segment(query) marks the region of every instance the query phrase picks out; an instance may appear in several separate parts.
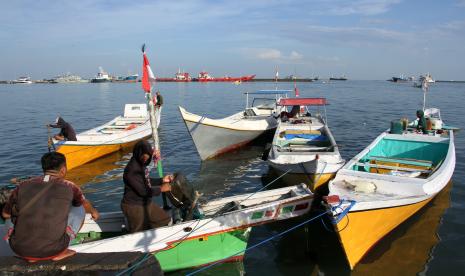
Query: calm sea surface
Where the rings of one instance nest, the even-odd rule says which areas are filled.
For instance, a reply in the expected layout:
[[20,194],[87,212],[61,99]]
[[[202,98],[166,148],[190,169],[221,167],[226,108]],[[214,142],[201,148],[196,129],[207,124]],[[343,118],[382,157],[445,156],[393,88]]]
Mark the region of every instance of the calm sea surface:
[[[456,168],[451,183],[434,201],[390,234],[371,251],[352,272],[348,268],[336,236],[325,230],[320,220],[313,222],[306,228],[302,228],[247,252],[243,263],[223,264],[208,270],[204,275],[315,275],[410,275],[414,274],[439,275],[464,275],[465,263],[465,134],[462,130],[456,137]],[[145,103],[139,84],[34,84],[30,85],[0,85],[0,184],[5,184],[13,177],[41,174],[40,156],[47,151],[47,133],[45,125],[60,115],[80,132],[104,123],[121,114],[125,103]],[[227,83],[158,83],[155,87],[162,92],[165,100],[160,129],[161,148],[166,172],[182,171],[207,198],[211,198],[253,192],[278,176],[268,171],[267,163],[261,160],[263,146],[251,146],[216,159],[201,163],[178,110],[179,105],[194,113],[220,118],[242,110],[246,104],[243,92],[274,88],[274,83],[245,83],[238,86]],[[389,126],[391,120],[403,117],[414,118],[416,110],[422,107],[422,92],[408,84],[395,84],[385,81],[347,81],[327,83],[298,83],[301,97],[326,97],[330,104],[327,108],[328,121],[345,159],[350,159]],[[122,172],[130,156],[129,152],[118,152],[70,172],[68,178],[81,185],[86,195],[100,211],[118,211],[123,189]],[[465,110],[463,106],[465,95],[465,84],[436,83],[430,89],[426,105],[440,108],[444,120],[450,125],[464,127]],[[250,246],[295,225],[296,221],[257,227],[251,232]],[[293,89],[293,84],[279,83],[279,89]]]

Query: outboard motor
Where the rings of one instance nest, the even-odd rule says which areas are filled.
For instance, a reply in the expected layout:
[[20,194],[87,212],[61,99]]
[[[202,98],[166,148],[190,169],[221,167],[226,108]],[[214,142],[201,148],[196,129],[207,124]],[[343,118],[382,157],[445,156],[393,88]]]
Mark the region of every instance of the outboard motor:
[[201,195],[198,191],[196,191],[192,185],[188,182],[186,178],[182,173],[176,172],[174,174],[174,178],[171,184],[171,191],[166,194],[171,203],[175,208],[172,210],[173,214],[173,222],[176,223],[189,220],[195,219],[199,219],[203,217],[202,213],[198,206],[198,200]]

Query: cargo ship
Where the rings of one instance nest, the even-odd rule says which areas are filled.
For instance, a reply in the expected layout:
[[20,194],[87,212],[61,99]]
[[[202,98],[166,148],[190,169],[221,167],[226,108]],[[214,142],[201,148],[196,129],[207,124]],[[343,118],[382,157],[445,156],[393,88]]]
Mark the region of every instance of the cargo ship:
[[192,81],[192,79],[189,74],[190,73],[183,72],[181,73],[179,69],[177,73],[176,73],[174,78],[156,78],[156,81],[165,82],[188,82]]
[[227,76],[223,77],[218,77],[218,78],[210,76],[208,72],[204,71],[200,72],[197,79],[193,79],[193,81],[204,82],[237,82],[235,81],[241,82],[248,81],[252,80],[255,76],[256,75],[250,75],[238,77],[231,77]]
[[330,82],[332,80],[342,81],[346,81],[347,79],[348,78],[344,75],[340,76],[342,77],[334,77],[332,76],[329,78]]
[[111,79],[108,73],[104,71],[102,67],[99,67],[99,72],[96,77],[91,80],[92,83],[99,83],[110,82],[111,80]]

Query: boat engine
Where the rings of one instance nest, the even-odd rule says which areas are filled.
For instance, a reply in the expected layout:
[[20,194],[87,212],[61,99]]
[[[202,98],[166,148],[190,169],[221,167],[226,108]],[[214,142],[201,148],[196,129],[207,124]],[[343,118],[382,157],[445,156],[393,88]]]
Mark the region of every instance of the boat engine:
[[188,182],[185,176],[181,173],[178,172],[173,174],[174,178],[171,183],[171,191],[167,193],[167,196],[174,208],[172,211],[173,221],[175,224],[184,221],[195,219],[199,219],[203,217],[202,213],[198,206],[198,200],[202,194],[195,190],[192,184]]

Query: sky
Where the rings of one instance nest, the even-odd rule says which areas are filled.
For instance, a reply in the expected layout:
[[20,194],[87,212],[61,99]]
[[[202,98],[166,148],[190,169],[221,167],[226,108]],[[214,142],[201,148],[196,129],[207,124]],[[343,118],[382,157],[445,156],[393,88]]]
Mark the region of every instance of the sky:
[[277,67],[280,77],[292,75],[303,77],[317,76],[326,78],[345,74],[349,79],[372,80],[384,80],[398,75],[415,76],[429,72],[437,80],[465,80],[465,0],[314,0],[310,1],[296,0],[184,0],[168,1],[128,0],[110,1],[88,0],[46,0],[0,2],[0,80],[12,80],[24,75],[36,79],[50,78],[68,72],[90,78],[97,73],[100,65],[112,75],[140,74],[142,61],[140,46],[145,43],[154,74],[159,77],[171,77],[180,69],[195,76],[204,69],[214,76],[233,76],[255,74],[259,77],[274,77]]

